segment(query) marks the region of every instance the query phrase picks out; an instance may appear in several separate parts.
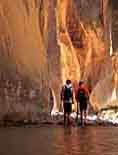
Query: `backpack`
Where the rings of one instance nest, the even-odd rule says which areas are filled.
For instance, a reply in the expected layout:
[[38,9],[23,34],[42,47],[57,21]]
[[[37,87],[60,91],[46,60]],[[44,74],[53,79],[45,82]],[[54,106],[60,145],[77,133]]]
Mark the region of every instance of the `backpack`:
[[69,87],[65,86],[63,92],[63,99],[67,101],[71,101],[69,100],[72,99],[73,95],[72,91],[72,87]]
[[87,100],[87,96],[85,90],[84,89],[80,89],[79,91],[78,89],[78,93],[77,97],[80,103],[81,102],[86,101]]

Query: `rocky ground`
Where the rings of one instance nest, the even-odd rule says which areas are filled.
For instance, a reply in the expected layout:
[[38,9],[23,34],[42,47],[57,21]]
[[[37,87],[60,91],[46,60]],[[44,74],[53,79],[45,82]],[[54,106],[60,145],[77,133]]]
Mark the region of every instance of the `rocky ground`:
[[[33,118],[28,120],[26,119],[23,120],[23,119],[18,118],[15,120],[8,118],[8,116],[5,116],[7,117],[3,119],[5,120],[0,121],[0,127],[31,127],[35,126],[39,127],[43,125],[50,125],[52,126],[57,125],[62,126],[63,124],[63,113],[59,112],[61,113],[56,113],[51,116],[50,114],[45,113],[41,114],[37,114],[37,117],[36,115],[34,121]],[[104,112],[107,110],[104,110],[102,111],[96,115],[97,114],[91,114],[87,116],[87,121],[86,125],[89,126],[99,126],[97,125],[106,126],[118,126],[118,122],[116,118],[112,116],[111,118],[111,112],[113,115],[113,112],[114,111],[110,110],[108,112]],[[72,113],[70,117],[71,122],[71,126],[79,126],[80,120],[80,116],[78,116],[78,122],[77,119],[76,113]],[[108,118],[108,114],[110,113],[110,118]],[[115,115],[118,113],[116,112],[114,115]]]

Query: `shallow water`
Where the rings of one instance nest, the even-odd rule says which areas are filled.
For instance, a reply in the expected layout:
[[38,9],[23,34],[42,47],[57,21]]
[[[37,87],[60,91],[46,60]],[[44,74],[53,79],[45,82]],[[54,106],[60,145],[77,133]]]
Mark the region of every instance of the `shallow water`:
[[64,128],[59,126],[53,127],[55,126],[48,127],[50,126],[45,126],[47,127],[33,128],[34,127],[28,128],[8,128],[0,129],[0,155],[53,155],[118,155],[118,128],[116,127],[84,127],[86,128],[74,127]]

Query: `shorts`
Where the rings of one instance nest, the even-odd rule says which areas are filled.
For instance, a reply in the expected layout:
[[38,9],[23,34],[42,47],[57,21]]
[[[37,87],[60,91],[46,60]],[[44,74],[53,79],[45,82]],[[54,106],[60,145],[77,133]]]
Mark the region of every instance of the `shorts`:
[[65,102],[63,103],[64,113],[66,113],[70,114],[72,111],[72,103],[69,102]]
[[87,109],[87,102],[86,101],[84,102],[80,102],[79,107],[80,107],[80,111],[86,111]]

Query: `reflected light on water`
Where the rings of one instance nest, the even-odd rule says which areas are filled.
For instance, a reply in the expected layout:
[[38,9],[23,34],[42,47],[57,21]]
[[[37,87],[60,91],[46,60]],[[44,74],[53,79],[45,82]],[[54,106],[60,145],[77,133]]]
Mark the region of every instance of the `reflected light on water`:
[[44,126],[46,127],[32,128],[8,128],[0,129],[0,154],[3,155],[27,155],[25,154],[32,155],[117,155],[118,146],[117,136],[118,138],[118,131],[117,127],[83,127],[85,128],[77,127],[70,127],[66,128],[59,126]]

